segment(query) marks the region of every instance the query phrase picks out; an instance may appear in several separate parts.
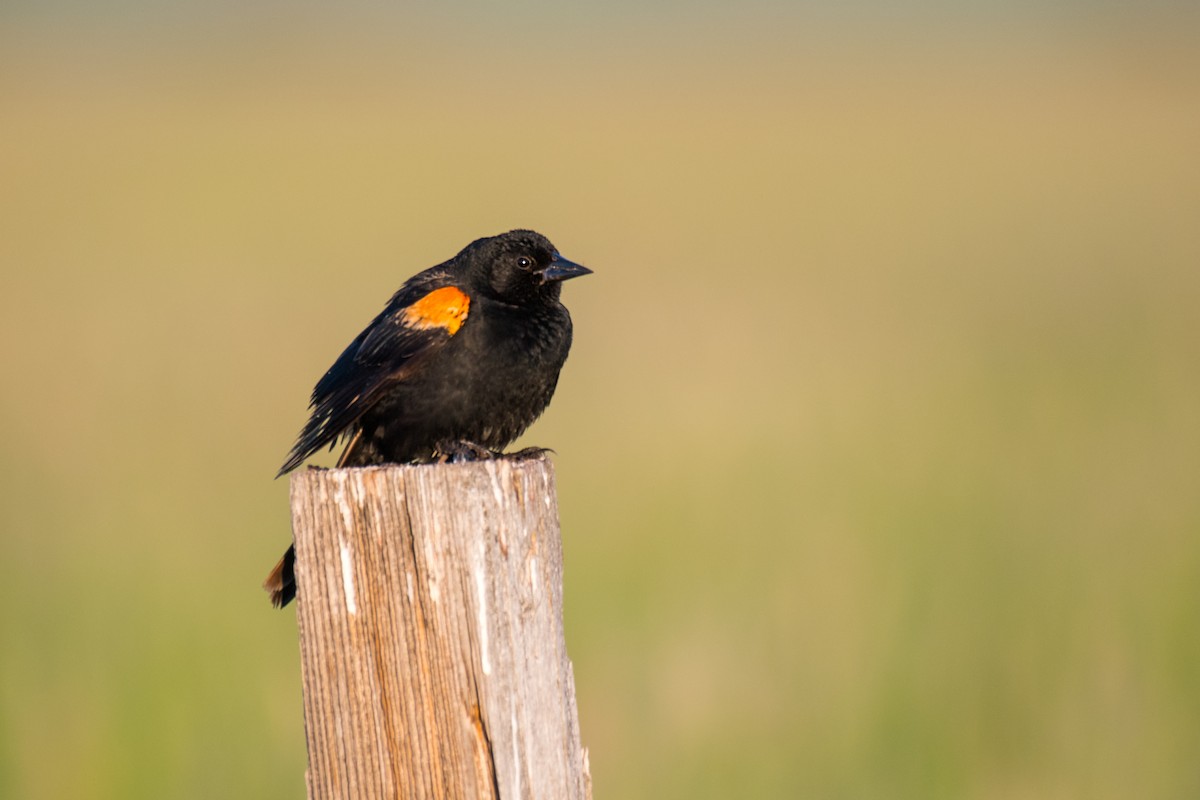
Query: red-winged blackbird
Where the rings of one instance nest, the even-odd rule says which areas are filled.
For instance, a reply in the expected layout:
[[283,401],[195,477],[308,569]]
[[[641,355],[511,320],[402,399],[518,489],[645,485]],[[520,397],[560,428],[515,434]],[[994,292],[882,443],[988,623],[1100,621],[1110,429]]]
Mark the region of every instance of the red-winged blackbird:
[[[561,281],[592,272],[562,257],[547,238],[533,231],[518,230],[473,242],[452,259],[411,277],[394,295],[385,308],[349,346],[315,386],[310,403],[312,414],[276,477],[293,470],[316,451],[345,437],[347,445],[336,465],[342,467],[482,457],[498,454],[538,417],[550,401],[573,337],[569,313],[560,301]],[[294,550],[291,546],[263,584],[275,606],[282,607],[295,598]]]

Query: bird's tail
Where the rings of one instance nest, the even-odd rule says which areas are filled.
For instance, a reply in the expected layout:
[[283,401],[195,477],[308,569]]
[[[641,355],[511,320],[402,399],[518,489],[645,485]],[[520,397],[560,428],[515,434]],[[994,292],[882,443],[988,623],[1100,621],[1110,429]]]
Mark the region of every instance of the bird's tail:
[[263,584],[263,588],[269,593],[272,605],[277,608],[282,608],[292,601],[296,595],[296,588],[294,572],[295,551],[294,545],[289,547],[283,556],[267,577]]
[[[272,604],[277,608],[283,608],[296,597],[296,588],[294,572],[295,551],[293,544],[286,552],[264,581],[263,587],[270,595]],[[368,442],[362,437],[362,429],[356,427],[336,465],[337,468],[354,465],[369,463]],[[293,454],[281,469],[276,478],[297,466],[302,459],[295,456],[303,450],[302,444],[298,442]]]

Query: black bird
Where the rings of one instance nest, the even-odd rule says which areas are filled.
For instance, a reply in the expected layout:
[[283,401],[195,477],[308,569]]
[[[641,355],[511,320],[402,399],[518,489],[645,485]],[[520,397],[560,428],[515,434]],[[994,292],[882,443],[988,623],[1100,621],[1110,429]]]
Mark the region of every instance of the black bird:
[[[353,341],[317,383],[310,402],[312,414],[276,477],[291,471],[319,449],[343,439],[347,442],[338,467],[483,458],[498,455],[542,413],[551,399],[572,340],[572,319],[560,300],[561,282],[592,271],[562,257],[546,237],[526,229],[474,241],[453,258],[412,277],[396,292],[382,312]],[[283,607],[295,597],[294,548],[290,547],[263,584],[276,607]]]

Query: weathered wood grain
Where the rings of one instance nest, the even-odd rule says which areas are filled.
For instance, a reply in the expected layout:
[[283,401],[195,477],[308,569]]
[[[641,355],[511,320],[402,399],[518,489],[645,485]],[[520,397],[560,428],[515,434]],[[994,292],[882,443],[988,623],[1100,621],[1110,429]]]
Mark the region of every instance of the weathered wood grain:
[[581,747],[572,670],[565,648],[562,620],[562,560],[553,467],[547,459],[301,471],[291,478],[305,722],[309,756],[308,791],[311,800],[382,798],[536,798],[584,800],[592,795],[586,750]]

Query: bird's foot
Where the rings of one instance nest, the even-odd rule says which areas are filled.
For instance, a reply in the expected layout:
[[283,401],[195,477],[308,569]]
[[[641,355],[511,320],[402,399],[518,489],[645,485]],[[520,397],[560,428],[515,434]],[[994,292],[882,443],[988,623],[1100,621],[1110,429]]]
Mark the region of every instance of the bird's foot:
[[543,460],[547,453],[554,453],[554,449],[543,447],[527,447],[518,451],[501,454],[497,457],[507,460],[517,461],[526,460]]
[[442,441],[437,446],[435,452],[435,460],[439,463],[458,463],[490,459],[498,455],[491,450],[476,443],[464,440]]

